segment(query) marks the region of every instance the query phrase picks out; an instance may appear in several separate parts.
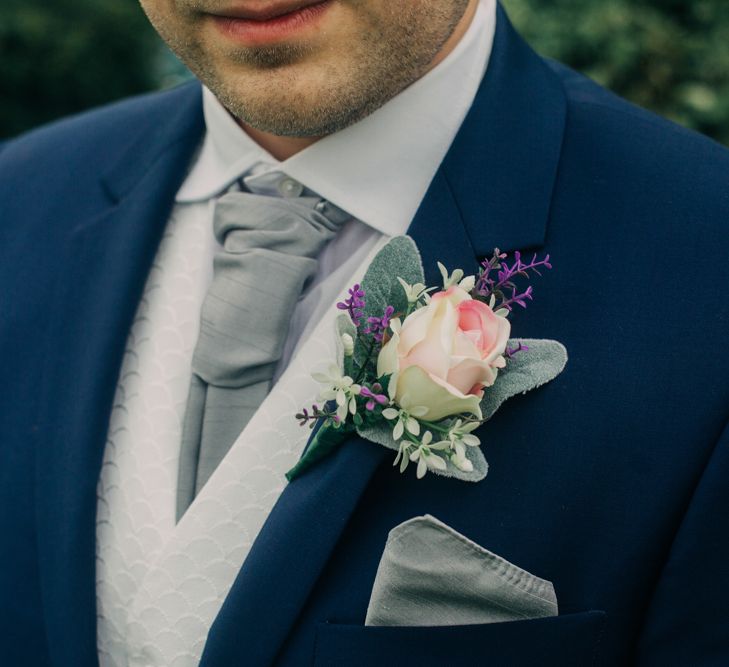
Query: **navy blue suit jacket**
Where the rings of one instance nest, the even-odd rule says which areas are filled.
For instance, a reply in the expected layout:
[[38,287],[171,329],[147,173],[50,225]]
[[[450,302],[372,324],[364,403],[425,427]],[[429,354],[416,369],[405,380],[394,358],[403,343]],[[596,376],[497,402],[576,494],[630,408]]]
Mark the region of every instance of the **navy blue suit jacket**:
[[[514,318],[513,335],[558,339],[571,354],[565,373],[547,386],[509,402],[480,433],[491,468],[480,484],[396,473],[388,450],[354,438],[329,459],[287,487],[251,550],[209,634],[203,666],[371,665],[729,665],[729,437],[725,431],[729,369],[727,334],[729,153],[718,145],[623,102],[572,71],[539,58],[517,37],[500,9],[493,57],[477,98],[410,227],[433,282],[436,259],[466,269],[495,248],[549,251],[556,267],[538,282],[535,302]],[[96,664],[94,554],[96,488],[111,406],[125,340],[174,196],[204,129],[198,83],[143,97],[44,127],[6,145],[0,156],[0,665],[7,666],[91,667]],[[363,624],[371,586],[388,531],[397,523],[429,512],[487,548],[555,584],[561,612],[557,618],[488,625],[433,628],[365,628]]]

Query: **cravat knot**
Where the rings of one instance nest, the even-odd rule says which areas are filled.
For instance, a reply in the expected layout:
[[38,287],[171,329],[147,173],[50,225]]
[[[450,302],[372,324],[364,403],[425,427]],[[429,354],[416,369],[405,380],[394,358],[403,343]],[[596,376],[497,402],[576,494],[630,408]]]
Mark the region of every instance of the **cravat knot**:
[[318,255],[350,216],[327,201],[302,191],[303,196],[276,196],[246,192],[231,192],[221,197],[216,204],[214,214],[214,233],[221,246],[214,258],[213,279],[202,306],[199,338],[193,353],[191,386],[184,423],[178,487],[178,519],[190,504],[269,392],[277,365],[281,357],[296,303],[318,268]]

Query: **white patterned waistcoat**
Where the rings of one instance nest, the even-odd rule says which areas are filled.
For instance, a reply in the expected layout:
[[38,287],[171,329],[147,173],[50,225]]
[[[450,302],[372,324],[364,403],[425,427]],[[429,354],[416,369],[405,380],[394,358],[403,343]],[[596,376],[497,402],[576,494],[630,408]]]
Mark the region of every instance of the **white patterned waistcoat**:
[[[205,248],[212,240],[208,215],[200,215],[197,224],[186,218],[184,226],[173,214],[155,260],[128,339],[113,409],[98,490],[96,580],[99,659],[102,667],[193,667],[198,664],[209,630],[257,534],[285,486],[284,473],[297,461],[308,436],[308,429],[299,427],[293,415],[316,396],[319,387],[310,374],[315,369],[335,359],[334,320],[339,311],[332,307],[301,346],[271,392],[177,526],[175,522],[175,497],[181,428],[186,402],[192,352],[196,340],[210,254]],[[376,248],[356,273],[360,278]],[[182,382],[170,382],[170,374],[182,374]],[[351,282],[345,279],[341,286],[343,293]]]

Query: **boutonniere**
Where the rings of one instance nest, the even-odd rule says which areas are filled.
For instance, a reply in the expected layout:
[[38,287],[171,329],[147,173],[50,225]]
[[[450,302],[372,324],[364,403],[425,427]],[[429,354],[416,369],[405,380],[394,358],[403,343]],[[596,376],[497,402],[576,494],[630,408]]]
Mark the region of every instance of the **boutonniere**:
[[394,237],[373,259],[361,284],[354,285],[338,308],[343,311],[336,320],[337,358],[327,369],[312,374],[322,386],[318,403],[296,415],[301,424],[316,429],[298,464],[286,474],[290,482],[337,448],[353,433],[397,452],[394,461],[402,473],[413,462],[419,479],[429,472],[474,482],[485,478],[488,468],[476,431],[488,421],[507,398],[533,389],[555,378],[565,367],[568,353],[556,340],[510,339],[511,326],[509,318],[516,306],[525,307],[532,298],[531,285],[522,292],[515,282],[551,267],[548,256],[525,262],[517,251],[512,260],[498,250],[479,266],[477,274],[466,276],[461,268],[450,272],[439,262],[443,286],[426,287],[419,251],[410,236]]

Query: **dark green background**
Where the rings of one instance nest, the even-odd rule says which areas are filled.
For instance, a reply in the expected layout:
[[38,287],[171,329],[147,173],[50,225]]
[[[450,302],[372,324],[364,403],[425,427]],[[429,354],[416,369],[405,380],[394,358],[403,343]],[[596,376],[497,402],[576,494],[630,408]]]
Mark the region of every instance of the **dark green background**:
[[[729,145],[729,0],[502,0],[517,27],[539,52],[569,64],[629,99]],[[131,94],[175,85],[186,73],[160,43],[135,0],[2,0],[0,7],[0,137],[8,137],[55,118]]]

